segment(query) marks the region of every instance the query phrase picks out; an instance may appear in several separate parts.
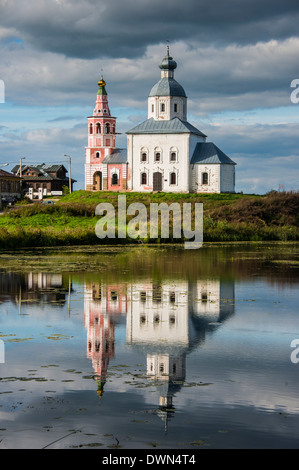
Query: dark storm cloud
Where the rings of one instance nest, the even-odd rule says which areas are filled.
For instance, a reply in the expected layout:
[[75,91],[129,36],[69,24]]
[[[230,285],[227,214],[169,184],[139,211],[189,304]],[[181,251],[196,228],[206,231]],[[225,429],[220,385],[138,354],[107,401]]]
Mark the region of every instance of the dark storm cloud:
[[[147,117],[147,94],[160,77],[159,64],[166,50],[166,39],[170,40],[170,51],[178,65],[174,76],[184,87],[188,97],[188,119],[237,163],[237,189],[246,192],[277,188],[280,183],[289,188],[298,188],[298,123],[288,123],[288,114],[281,115],[281,109],[289,107],[292,120],[295,105],[290,102],[290,82],[298,76],[299,39],[298,35],[299,3],[293,0],[226,0],[137,0],[0,0],[0,45],[1,51],[0,78],[5,83],[6,103],[0,106],[0,126],[2,161],[14,162],[19,155],[38,161],[41,154],[46,161],[55,161],[67,154],[72,156],[74,177],[78,180],[77,189],[84,186],[84,147],[87,142],[87,117],[93,109],[98,79],[103,68],[111,112],[118,116],[118,146],[126,146],[126,131]],[[259,115],[261,109],[273,109],[268,125]]]
[[93,0],[29,0],[25,2],[18,0],[1,0],[1,26],[17,30],[21,38],[42,50],[65,54],[70,57],[92,58],[99,57],[137,57],[143,55],[148,45],[162,42],[168,39],[172,41],[184,40],[191,43],[212,44],[225,44],[232,43],[245,44],[271,40],[272,38],[281,39],[298,35],[299,4],[293,0],[273,0],[269,1],[251,0],[228,0],[224,3],[220,0],[167,0],[163,2],[159,0],[125,0],[104,0],[100,2]]
[[49,95],[52,104],[73,101],[75,94],[77,103],[87,103],[92,97],[88,94],[96,90],[98,75],[103,67],[112,105],[142,108],[148,93],[160,74],[158,65],[165,51],[166,37],[171,41],[170,50],[178,64],[175,77],[185,88],[189,101],[189,109],[197,115],[224,109],[244,109],[259,106],[284,106],[289,104],[290,81],[297,76],[299,38],[290,36],[296,35],[299,16],[299,3],[292,1],[228,0],[225,4],[219,0],[167,0],[163,2],[156,0],[105,0],[101,1],[87,0],[0,0],[0,31],[1,63],[0,78],[5,81],[8,100],[32,104],[49,102]]

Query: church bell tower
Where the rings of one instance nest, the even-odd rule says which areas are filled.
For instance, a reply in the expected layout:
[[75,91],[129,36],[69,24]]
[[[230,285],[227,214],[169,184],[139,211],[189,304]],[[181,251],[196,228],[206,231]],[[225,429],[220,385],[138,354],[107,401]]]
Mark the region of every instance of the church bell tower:
[[108,97],[106,89],[106,83],[103,78],[103,75],[98,83],[99,88],[98,89],[94,111],[92,116],[88,117],[88,145],[85,149],[85,190],[99,190],[103,189],[104,168],[101,165],[104,158],[112,153],[116,147],[116,117],[112,117],[110,111],[108,101]]

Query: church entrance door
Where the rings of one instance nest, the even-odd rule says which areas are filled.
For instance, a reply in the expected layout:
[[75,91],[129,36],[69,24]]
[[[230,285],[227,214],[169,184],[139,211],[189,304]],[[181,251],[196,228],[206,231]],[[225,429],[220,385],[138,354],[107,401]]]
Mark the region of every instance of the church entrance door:
[[162,191],[162,173],[160,172],[157,172],[153,173],[153,191]]
[[98,171],[96,171],[93,177],[94,189],[95,190],[97,191],[102,190],[102,172]]

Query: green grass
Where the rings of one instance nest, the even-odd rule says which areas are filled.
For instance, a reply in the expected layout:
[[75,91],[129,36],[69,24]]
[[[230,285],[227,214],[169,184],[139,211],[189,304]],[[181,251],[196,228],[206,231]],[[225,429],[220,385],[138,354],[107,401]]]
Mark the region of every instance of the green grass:
[[[148,208],[151,203],[191,203],[194,210],[194,203],[203,203],[204,213],[204,241],[210,242],[247,241],[294,241],[299,240],[299,194],[292,192],[272,193],[264,196],[236,194],[203,194],[137,193],[121,193],[126,196],[127,206],[134,202],[141,202]],[[122,240],[117,238],[100,240],[95,236],[95,226],[99,217],[95,216],[95,207],[102,202],[110,202],[115,207],[117,216],[118,193],[77,191],[69,195],[63,197],[54,205],[30,204],[24,205],[5,213],[0,218],[0,244],[1,248],[84,245],[93,244],[108,244],[135,243],[140,241],[129,238]],[[170,238],[166,240],[161,238],[142,240],[146,243],[182,243],[184,239],[176,239]],[[193,210],[192,217],[194,222],[195,212]],[[133,217],[127,216],[127,222]]]

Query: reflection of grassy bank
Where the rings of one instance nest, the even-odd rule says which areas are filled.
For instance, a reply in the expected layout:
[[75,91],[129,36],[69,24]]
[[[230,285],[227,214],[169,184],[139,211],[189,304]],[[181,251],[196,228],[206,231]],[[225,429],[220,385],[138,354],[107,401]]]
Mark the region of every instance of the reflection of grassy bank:
[[0,266],[9,272],[14,273],[34,272],[70,274],[74,281],[83,279],[87,282],[129,282],[135,279],[174,280],[183,278],[190,281],[201,278],[210,279],[221,279],[226,281],[249,278],[252,280],[254,276],[266,276],[269,282],[289,283],[298,282],[299,276],[299,260],[298,243],[272,242],[254,242],[230,243],[211,243],[198,250],[189,250],[173,245],[162,245],[158,248],[151,246],[104,246],[100,247],[92,246],[65,247],[62,251],[55,248],[41,248],[5,251],[0,252]]
[[[281,192],[262,196],[231,194],[200,195],[192,194],[168,194],[160,193],[152,194],[126,193],[127,206],[134,202],[142,202],[148,209],[150,203],[168,203],[176,202],[181,205],[187,202],[191,203],[194,210],[194,203],[199,202],[203,203],[204,211],[204,241],[208,242],[245,241],[292,241],[299,240],[299,193],[289,192]],[[117,210],[117,193],[90,193],[83,191],[78,191],[63,198],[53,206],[48,206],[37,204],[32,204],[18,208],[0,217],[0,238],[1,248],[7,249],[22,247],[61,246],[104,244],[137,243],[128,236],[124,241],[117,238],[100,240],[95,236],[95,226],[98,219],[95,215],[95,207],[102,202],[111,202]],[[176,243],[184,240],[170,239],[146,239],[146,243]],[[131,219],[127,215],[127,222]]]

